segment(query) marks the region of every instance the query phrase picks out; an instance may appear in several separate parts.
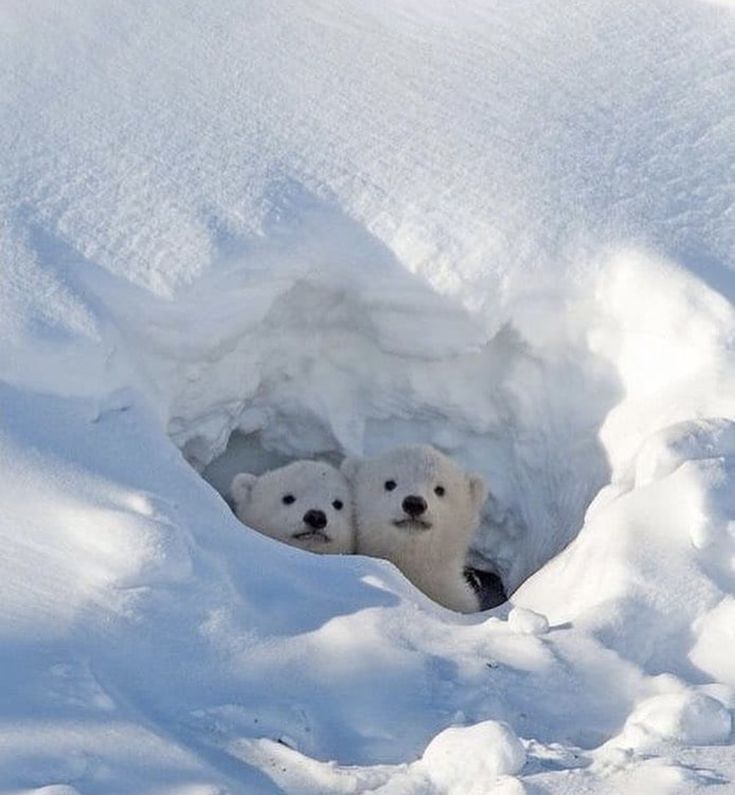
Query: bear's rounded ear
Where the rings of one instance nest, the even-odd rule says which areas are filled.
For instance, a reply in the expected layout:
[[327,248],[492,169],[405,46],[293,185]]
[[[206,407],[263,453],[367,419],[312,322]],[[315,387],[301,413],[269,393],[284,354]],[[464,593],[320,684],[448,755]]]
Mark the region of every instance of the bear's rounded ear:
[[470,493],[474,507],[478,510],[482,507],[488,496],[489,490],[484,479],[481,475],[472,472],[468,477]]
[[249,498],[251,489],[257,480],[257,476],[249,473],[238,473],[232,480],[230,488],[230,495],[239,506]]
[[349,482],[353,482],[360,465],[360,459],[355,457],[346,457],[340,466],[340,470]]

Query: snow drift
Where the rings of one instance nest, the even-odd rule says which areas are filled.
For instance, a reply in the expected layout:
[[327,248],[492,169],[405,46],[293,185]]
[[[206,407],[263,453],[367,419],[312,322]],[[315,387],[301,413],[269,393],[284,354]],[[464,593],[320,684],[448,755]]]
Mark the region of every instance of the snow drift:
[[[562,792],[570,782],[594,792],[636,787],[675,792],[735,778],[732,750],[735,472],[734,246],[732,9],[700,1],[594,3],[563,12],[543,3],[468,4],[449,13],[442,3],[214,3],[71,2],[54,10],[12,0],[0,12],[1,158],[0,409],[3,676],[0,770],[9,790],[64,784],[84,792],[228,789],[234,792],[465,792],[480,779],[494,792]],[[516,609],[461,619],[431,604],[386,564],[357,558],[319,560],[245,531],[195,468],[221,491],[236,466],[262,468],[297,457],[372,453],[404,440],[431,442],[487,476],[492,492],[472,558],[502,575]]]

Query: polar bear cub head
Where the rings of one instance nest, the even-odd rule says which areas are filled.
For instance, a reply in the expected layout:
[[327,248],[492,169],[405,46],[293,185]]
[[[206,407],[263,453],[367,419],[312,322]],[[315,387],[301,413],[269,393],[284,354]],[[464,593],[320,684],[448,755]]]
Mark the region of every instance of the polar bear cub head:
[[247,473],[239,473],[233,479],[230,489],[237,517],[246,525],[282,542],[316,553],[351,553],[354,549],[354,534],[351,493],[348,482],[342,473],[326,462],[297,461],[259,476]]
[[479,609],[476,596],[465,579],[463,571],[470,542],[480,520],[480,510],[487,496],[487,489],[481,476],[466,473],[451,459],[429,445],[404,445],[371,459],[347,458],[341,467],[353,487],[358,553],[392,560],[413,583],[436,601],[452,609],[468,612]]

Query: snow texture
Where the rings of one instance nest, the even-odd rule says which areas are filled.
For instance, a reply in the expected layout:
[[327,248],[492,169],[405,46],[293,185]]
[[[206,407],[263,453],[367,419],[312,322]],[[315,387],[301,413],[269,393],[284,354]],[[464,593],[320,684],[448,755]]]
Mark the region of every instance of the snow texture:
[[[724,0],[593,0],[577,3],[326,0],[37,2],[5,0],[0,8],[0,379],[0,789],[62,795],[109,793],[470,793],[735,792],[732,716],[735,706],[735,111],[735,6]],[[399,443],[431,443],[486,478],[491,490],[470,562],[500,574],[513,605],[462,617],[433,604],[387,563],[360,557],[310,555],[243,528],[222,499],[235,471],[260,472],[298,458],[377,454]]]

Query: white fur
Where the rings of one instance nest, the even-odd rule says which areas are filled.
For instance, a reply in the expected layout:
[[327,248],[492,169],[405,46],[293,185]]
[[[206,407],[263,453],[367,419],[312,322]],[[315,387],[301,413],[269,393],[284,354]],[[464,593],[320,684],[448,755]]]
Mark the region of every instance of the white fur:
[[[430,445],[405,445],[372,459],[346,459],[341,468],[352,484],[357,533],[357,553],[386,559],[398,566],[408,579],[435,601],[453,610],[471,612],[479,610],[478,599],[463,574],[469,543],[479,523],[479,511],[487,496],[487,489],[481,477],[467,474],[452,460]],[[410,521],[401,504],[409,494],[423,498],[429,507],[420,517],[429,527]],[[393,481],[397,484],[392,491],[385,490],[386,481]],[[442,497],[435,490],[439,485],[446,491]]]
[[[241,472],[233,478],[230,491],[238,518],[246,525],[282,542],[316,553],[350,553],[354,551],[354,532],[351,494],[348,482],[341,472],[328,464],[314,461],[298,461],[259,476]],[[303,519],[309,510],[323,511],[327,521],[321,532],[310,536],[303,536],[312,530]],[[288,494],[295,498],[291,504],[284,504],[283,499]],[[335,507],[336,500],[342,503],[341,509]]]

